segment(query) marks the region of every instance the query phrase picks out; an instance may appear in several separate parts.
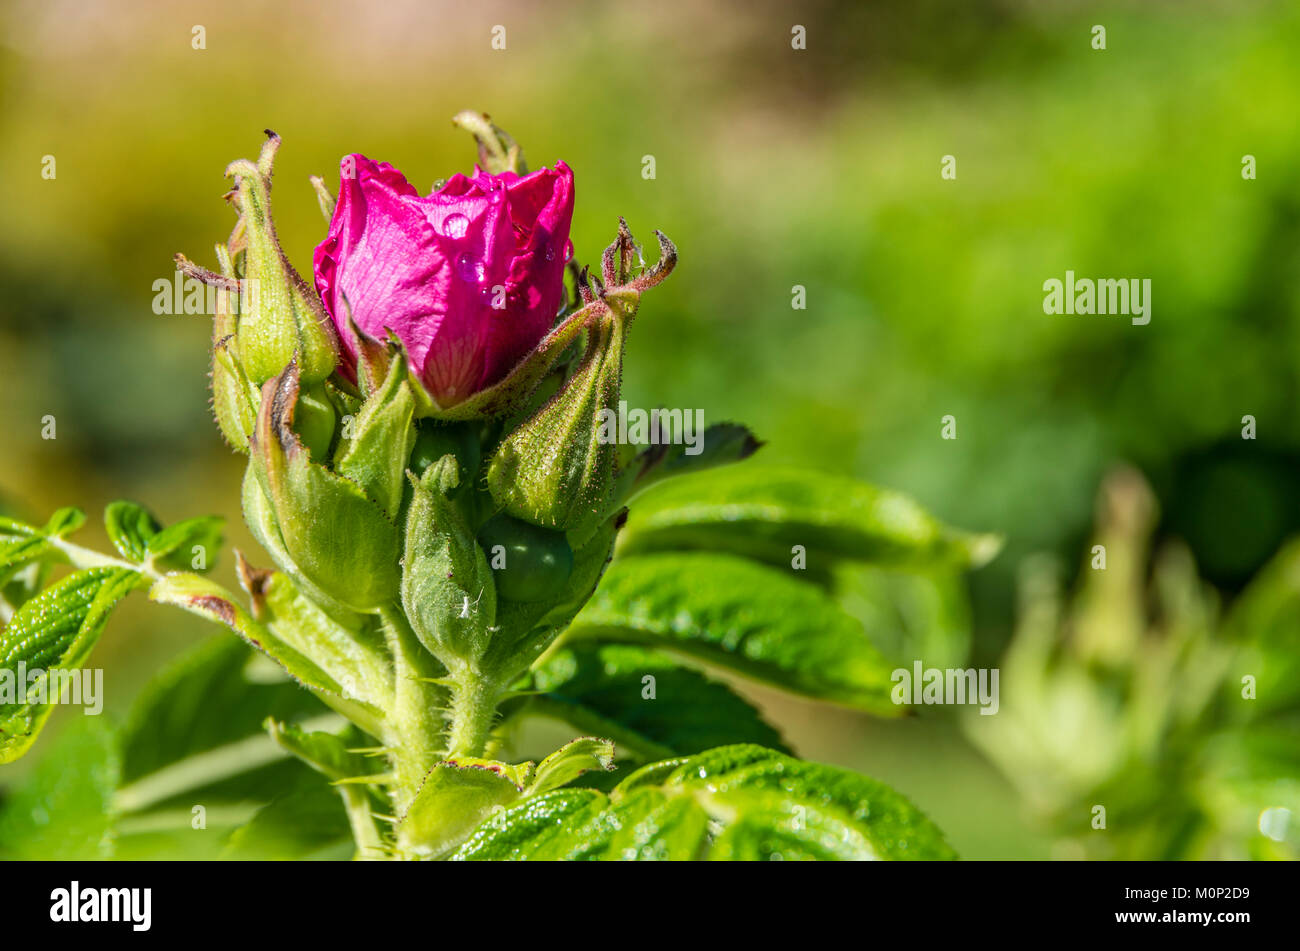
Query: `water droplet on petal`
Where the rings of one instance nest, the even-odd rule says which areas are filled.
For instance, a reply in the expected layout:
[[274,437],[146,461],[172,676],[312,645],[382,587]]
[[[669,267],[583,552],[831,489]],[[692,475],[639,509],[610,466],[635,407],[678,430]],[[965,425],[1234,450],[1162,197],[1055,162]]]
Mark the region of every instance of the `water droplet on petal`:
[[464,252],[457,257],[455,266],[458,276],[463,280],[470,283],[481,283],[485,276],[484,263],[468,252]]
[[469,226],[469,219],[464,215],[458,213],[454,213],[446,217],[442,224],[442,231],[445,236],[452,239],[458,239],[462,237],[467,233]]
[[566,238],[564,249],[564,261],[567,262],[573,259],[574,255],[574,247],[572,241]]

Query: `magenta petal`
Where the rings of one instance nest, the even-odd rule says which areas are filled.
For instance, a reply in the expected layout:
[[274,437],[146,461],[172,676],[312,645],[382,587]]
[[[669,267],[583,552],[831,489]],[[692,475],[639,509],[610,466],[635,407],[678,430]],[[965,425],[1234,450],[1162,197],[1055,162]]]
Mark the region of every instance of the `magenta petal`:
[[521,177],[512,174],[455,176],[437,193],[422,198],[394,167],[356,155],[344,158],[339,197],[327,237],[314,252],[316,284],[344,342],[345,367],[354,372],[356,354],[345,324],[344,297],[360,330],[381,340],[390,329],[405,345],[417,374],[440,405],[449,406],[496,382],[536,345],[553,324],[563,298],[564,261],[574,201],[572,172],[562,163]]

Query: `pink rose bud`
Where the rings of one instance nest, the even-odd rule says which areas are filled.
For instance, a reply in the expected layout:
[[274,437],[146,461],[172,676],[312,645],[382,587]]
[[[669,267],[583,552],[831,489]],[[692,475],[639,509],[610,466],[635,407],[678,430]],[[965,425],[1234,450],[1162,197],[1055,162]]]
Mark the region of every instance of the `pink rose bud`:
[[572,170],[562,163],[522,176],[506,170],[493,176],[477,168],[473,178],[458,174],[435,193],[422,198],[395,167],[352,154],[343,160],[340,191],[326,240],[317,247],[314,257],[316,282],[326,309],[339,329],[343,373],[355,376],[357,343],[347,317],[367,336],[383,341],[390,330],[405,345],[414,371],[440,408],[450,407],[498,381],[537,345],[553,326],[564,299],[563,281],[574,201]]

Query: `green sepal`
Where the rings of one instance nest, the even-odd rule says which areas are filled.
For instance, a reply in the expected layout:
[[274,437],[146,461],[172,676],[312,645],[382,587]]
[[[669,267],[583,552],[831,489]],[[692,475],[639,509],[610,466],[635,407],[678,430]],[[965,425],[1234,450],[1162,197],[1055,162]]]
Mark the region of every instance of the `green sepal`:
[[316,293],[289,262],[280,245],[272,218],[270,198],[273,161],[281,140],[270,133],[257,163],[242,159],[230,164],[225,173],[235,178],[235,201],[243,219],[245,288],[238,323],[237,337],[239,354],[244,369],[253,383],[260,384],[280,374],[291,361],[296,359],[305,384],[321,382],[332,373],[337,362],[338,346],[335,331]]
[[631,314],[618,308],[600,313],[591,332],[584,357],[563,389],[500,444],[487,469],[487,484],[494,501],[515,518],[568,533],[573,543],[582,545],[606,517],[614,487],[614,470],[619,448],[606,431],[607,412],[616,412],[620,388],[625,329]]
[[457,484],[455,457],[449,455],[428,468],[421,480],[413,480],[414,494],[407,516],[401,587],[402,604],[414,631],[424,647],[451,669],[477,663],[487,649],[496,622],[497,596],[491,568],[464,519],[447,495]]
[[407,462],[416,438],[413,422],[415,399],[410,383],[405,354],[399,350],[394,355],[382,385],[368,395],[358,415],[345,430],[336,453],[334,472],[361,486],[380,506],[390,518],[395,518],[402,500]]
[[340,686],[342,695],[380,707],[392,693],[393,687],[386,650],[370,615],[345,612],[328,613],[301,592],[289,576],[281,572],[256,569],[237,552],[237,568],[241,586],[250,597],[253,617],[281,641],[312,660]]
[[235,354],[235,338],[232,333],[214,342],[211,376],[212,406],[219,430],[227,444],[238,453],[247,455],[250,438],[255,428],[258,406],[259,392],[246,375]]
[[[252,444],[250,464],[268,502],[283,550],[293,569],[279,565],[291,574],[299,572],[318,588],[355,611],[370,611],[395,599],[398,587],[399,531],[380,506],[360,486],[309,460],[308,452],[292,429],[299,384],[296,364],[291,362],[284,372],[265,383],[258,425]],[[246,508],[251,500],[245,492]]]

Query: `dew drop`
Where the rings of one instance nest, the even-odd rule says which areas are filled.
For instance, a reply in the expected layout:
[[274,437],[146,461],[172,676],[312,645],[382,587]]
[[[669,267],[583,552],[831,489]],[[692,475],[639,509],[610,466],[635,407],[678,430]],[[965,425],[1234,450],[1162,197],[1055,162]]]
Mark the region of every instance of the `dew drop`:
[[481,283],[485,276],[484,263],[468,252],[463,252],[456,260],[456,270],[459,277],[463,280],[470,283]]
[[572,241],[567,238],[564,247],[564,261],[567,262],[573,259],[574,255],[574,247]]
[[469,226],[469,219],[464,215],[456,213],[446,217],[443,221],[442,226],[443,234],[447,237],[453,239],[458,239],[462,237],[467,233]]

